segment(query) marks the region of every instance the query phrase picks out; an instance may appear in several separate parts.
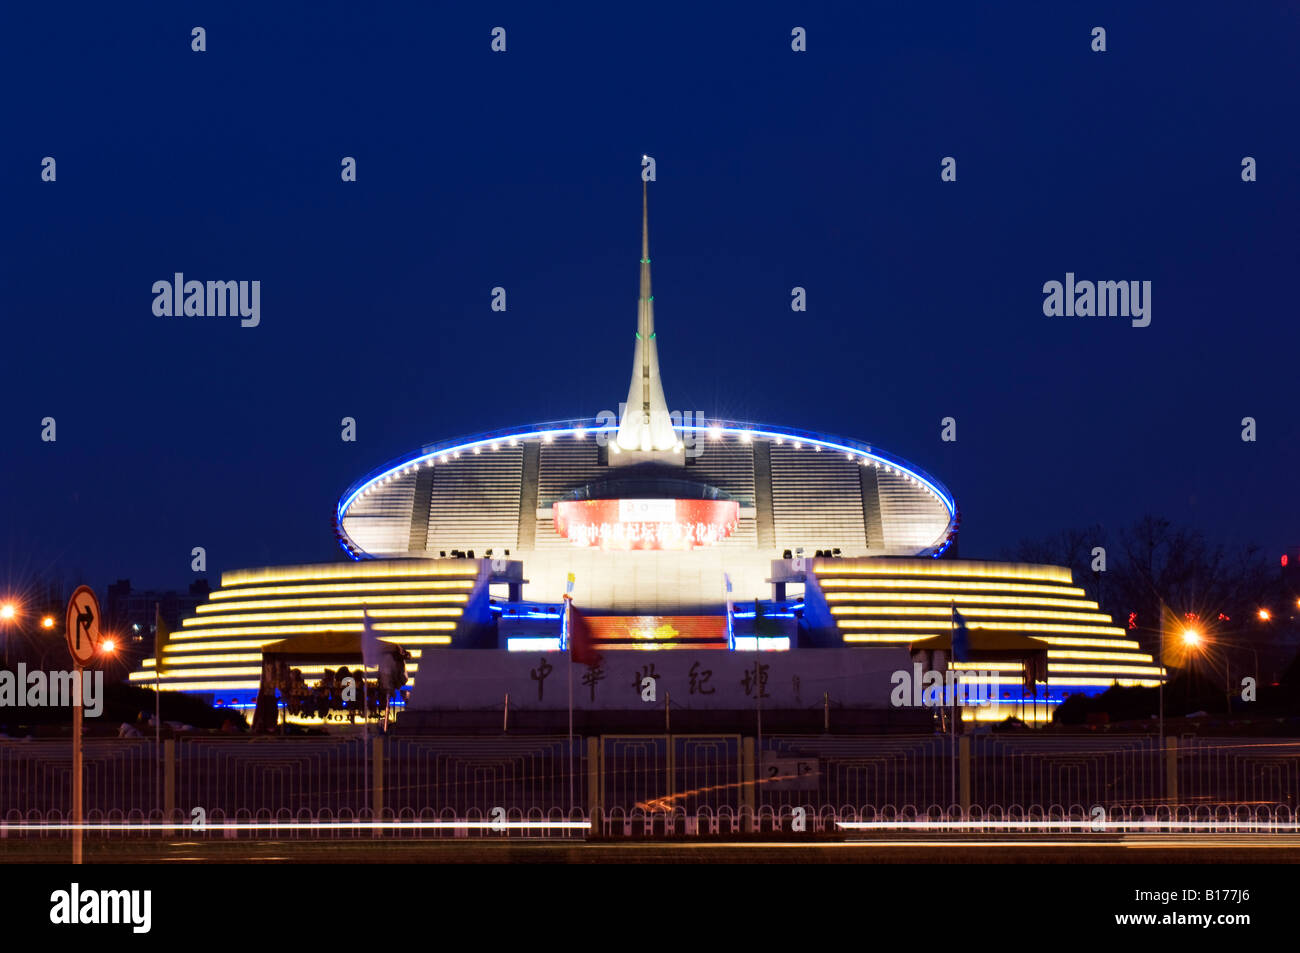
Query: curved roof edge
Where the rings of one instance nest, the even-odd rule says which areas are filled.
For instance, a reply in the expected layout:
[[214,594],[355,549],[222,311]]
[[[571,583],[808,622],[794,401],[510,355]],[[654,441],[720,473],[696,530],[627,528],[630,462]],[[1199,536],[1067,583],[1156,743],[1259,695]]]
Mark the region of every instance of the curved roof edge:
[[[349,486],[339,500],[334,520],[335,534],[342,549],[353,559],[373,558],[350,539],[342,525],[348,509],[358,496],[395,476],[445,455],[527,440],[603,433],[618,434],[618,423],[595,417],[544,422],[462,436],[426,445],[373,469]],[[742,439],[757,437],[795,440],[809,445],[843,452],[848,456],[896,470],[931,490],[948,510],[950,519],[943,541],[929,554],[937,559],[955,542],[960,516],[955,499],[943,484],[925,471],[903,459],[862,441],[811,431],[751,422],[729,421],[719,419],[703,424],[676,424],[674,430],[720,436],[730,434]]]

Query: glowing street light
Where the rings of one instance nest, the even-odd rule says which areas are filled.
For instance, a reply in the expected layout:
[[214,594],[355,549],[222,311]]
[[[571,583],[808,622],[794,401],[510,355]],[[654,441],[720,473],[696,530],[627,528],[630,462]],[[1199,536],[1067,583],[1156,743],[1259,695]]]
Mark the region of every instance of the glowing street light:
[[[1161,671],[1159,686],[1158,716],[1159,720],[1159,756],[1164,757],[1165,745],[1165,712],[1164,693],[1165,683],[1168,677],[1168,671],[1165,667],[1165,641],[1167,610],[1166,603],[1161,598],[1157,617],[1159,621],[1159,659]],[[1200,649],[1203,640],[1202,633],[1196,628],[1188,626],[1182,629],[1180,634],[1183,646],[1190,652]]]
[[1269,610],[1265,608],[1259,608],[1257,615],[1259,620],[1266,622],[1271,620],[1271,614]]
[[[0,622],[8,623],[13,621],[17,615],[17,608],[13,602],[8,602],[0,606]],[[8,651],[9,643],[9,633],[7,627],[4,634],[4,658],[5,666],[8,667],[9,655]]]
[[100,651],[105,654],[111,654],[115,652],[116,648],[115,642],[111,639],[103,639],[99,645]]
[[55,625],[55,620],[53,616],[47,615],[41,619],[41,627],[48,630],[53,628]]

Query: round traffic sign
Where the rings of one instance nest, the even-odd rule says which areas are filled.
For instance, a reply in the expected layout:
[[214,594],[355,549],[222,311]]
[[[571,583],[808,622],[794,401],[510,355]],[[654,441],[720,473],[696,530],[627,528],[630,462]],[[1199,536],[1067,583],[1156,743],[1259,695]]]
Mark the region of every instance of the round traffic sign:
[[83,585],[75,590],[68,604],[65,633],[69,650],[74,661],[78,664],[84,665],[93,658],[100,639],[99,625],[101,616],[100,605],[91,587]]

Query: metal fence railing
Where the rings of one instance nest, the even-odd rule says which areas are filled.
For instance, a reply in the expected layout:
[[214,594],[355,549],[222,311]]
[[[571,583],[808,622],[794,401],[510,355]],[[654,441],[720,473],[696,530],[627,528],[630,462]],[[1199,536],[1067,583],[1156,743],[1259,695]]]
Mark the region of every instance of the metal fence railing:
[[[177,812],[168,818],[155,813],[90,810],[80,826],[90,838],[146,837],[318,839],[409,838],[628,838],[831,835],[838,837],[950,833],[960,834],[1129,835],[1174,834],[1300,835],[1300,819],[1287,807],[1233,805],[1111,806],[1100,817],[1081,805],[1038,805],[942,810],[937,804],[920,811],[911,806],[858,809],[850,805],[806,805],[778,807],[651,811],[614,809],[610,811],[509,810],[499,816],[472,809],[464,814],[383,810],[376,818],[369,810],[340,812],[238,811],[231,815],[216,809],[199,824]],[[66,837],[73,828],[66,811],[30,811],[24,816],[13,810],[0,819],[0,841],[12,837]]]
[[[1155,738],[1140,736],[974,735],[955,748],[946,739],[928,735],[836,736],[770,736],[761,742],[735,734],[710,735],[611,735],[575,739],[571,749],[565,736],[456,737],[397,735],[380,738],[183,738],[156,748],[151,740],[88,740],[84,746],[86,820],[109,825],[151,822],[223,824],[296,822],[333,825],[342,837],[346,825],[392,823],[392,836],[474,836],[475,824],[580,817],[612,835],[648,825],[665,833],[718,833],[774,825],[798,812],[805,830],[820,831],[865,818],[873,823],[1029,822],[1094,823],[1099,810],[1125,824],[1168,822],[1242,823],[1242,810],[1259,817],[1250,829],[1290,824],[1300,805],[1300,739],[1181,738],[1161,750]],[[63,823],[71,806],[71,756],[67,741],[0,741],[0,822]]]

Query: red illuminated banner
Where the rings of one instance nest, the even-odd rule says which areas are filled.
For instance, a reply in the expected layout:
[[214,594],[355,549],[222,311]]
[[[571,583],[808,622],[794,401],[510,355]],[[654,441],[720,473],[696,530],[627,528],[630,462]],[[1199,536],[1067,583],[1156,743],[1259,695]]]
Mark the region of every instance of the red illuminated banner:
[[653,646],[664,648],[694,648],[727,649],[727,624],[725,616],[587,616],[586,621],[589,625],[592,637],[601,648],[641,648]]
[[580,545],[605,550],[688,550],[711,545],[731,534],[739,521],[739,504],[733,500],[611,499],[556,502],[553,507],[554,526],[559,535]]

